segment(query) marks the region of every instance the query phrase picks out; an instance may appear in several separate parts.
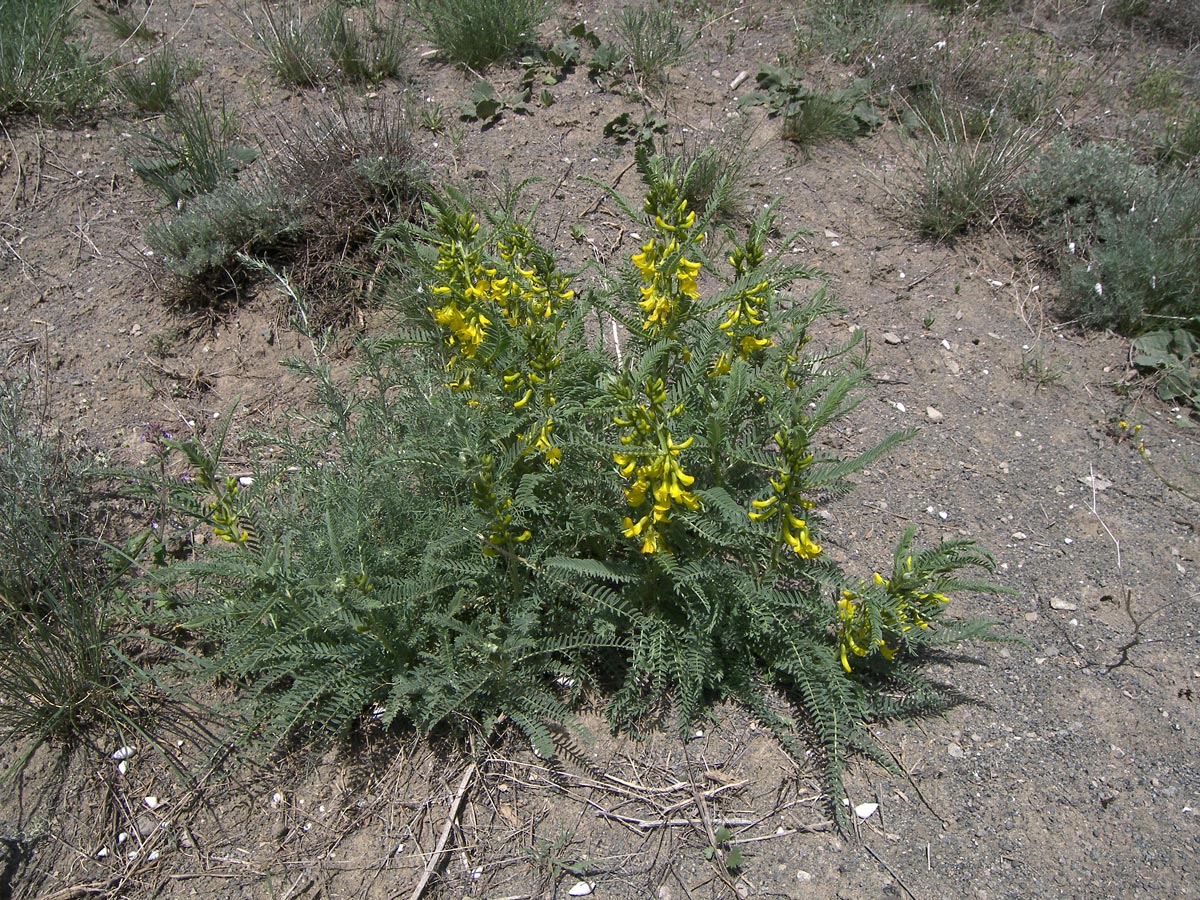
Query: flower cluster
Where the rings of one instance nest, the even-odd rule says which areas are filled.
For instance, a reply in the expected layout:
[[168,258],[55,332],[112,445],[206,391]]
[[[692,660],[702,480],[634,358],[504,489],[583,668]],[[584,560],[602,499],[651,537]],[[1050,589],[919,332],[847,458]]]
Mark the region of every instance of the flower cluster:
[[252,532],[242,522],[235,507],[235,501],[239,492],[239,481],[233,476],[226,476],[222,482],[201,479],[201,486],[209,489],[213,495],[213,499],[205,502],[203,508],[213,526],[214,537],[238,546],[248,546],[252,540]]
[[735,357],[748,361],[773,344],[771,339],[763,335],[762,329],[766,322],[766,305],[772,294],[768,281],[761,281],[739,292],[725,319],[718,327],[730,340],[730,349],[721,353],[713,365],[710,374],[717,375],[728,373]]
[[803,498],[804,484],[802,472],[811,464],[813,457],[808,448],[807,435],[799,427],[781,429],[773,436],[778,448],[779,469],[776,476],[770,479],[772,493],[767,498],[753,501],[749,516],[752,521],[763,522],[777,520],[777,547],[788,547],[801,558],[812,559],[820,555],[821,547],[812,540],[804,514],[812,506],[812,502]]
[[631,258],[641,277],[641,299],[638,304],[643,314],[642,328],[652,339],[669,338],[688,319],[699,296],[698,279],[701,263],[685,258],[691,246],[703,240],[704,235],[694,233],[695,213],[687,210],[687,201],[679,196],[671,184],[649,192],[646,202],[646,212],[653,220],[657,235],[642,245],[641,252]]
[[[501,391],[512,399],[512,409],[522,411],[531,406],[544,412],[556,403],[549,379],[561,360],[559,333],[564,326],[562,310],[574,297],[567,276],[557,272],[523,225],[511,225],[494,244],[494,258],[478,238],[479,224],[471,214],[444,212],[438,224],[437,257],[429,290],[439,305],[426,308],[442,332],[444,345],[450,355],[446,362],[449,388],[462,393],[485,390],[479,378],[498,378]],[[556,465],[562,453],[552,442],[553,420],[548,416],[526,432],[534,436],[526,445],[542,455],[548,465]]]
[[914,570],[912,557],[908,556],[887,581],[877,572],[873,577],[874,583],[884,588],[891,602],[879,608],[877,631],[870,607],[862,596],[851,591],[843,591],[838,603],[839,630],[838,637],[841,663],[846,672],[851,672],[850,656],[864,657],[875,646],[886,660],[892,660],[899,648],[899,637],[915,628],[926,629],[931,621],[949,601],[946,594],[926,589],[929,574]]
[[[436,281],[429,287],[436,304],[427,308],[437,324],[443,330],[446,347],[454,354],[447,363],[447,371],[453,370],[460,360],[474,360],[486,336],[486,328],[493,323],[484,311],[492,304],[497,270],[481,263],[481,251],[472,244],[479,230],[478,222],[468,213],[447,213],[440,218],[439,229],[442,239],[437,243],[438,257],[435,267]],[[452,387],[465,390],[470,388],[469,373],[466,381],[453,382]]]
[[529,541],[533,534],[526,528],[518,532],[513,528],[512,498],[500,499],[496,493],[494,459],[490,454],[484,454],[480,459],[479,470],[472,484],[472,499],[476,508],[491,520],[484,536],[487,543],[483,551],[485,556],[494,556],[501,551],[513,553],[517,545]]
[[682,406],[668,410],[666,388],[662,379],[647,380],[640,390],[646,402],[634,402],[632,390],[626,385],[618,385],[615,389],[626,401],[625,408],[614,419],[615,424],[628,431],[619,441],[629,449],[612,454],[621,475],[633,481],[624,493],[633,513],[623,519],[624,537],[642,540],[641,553],[670,552],[660,529],[670,522],[673,512],[679,509],[694,511],[700,508],[699,498],[689,490],[696,479],[683,469],[679,459],[680,453],[693,445],[694,437],[677,442],[669,429],[671,417],[682,412]]

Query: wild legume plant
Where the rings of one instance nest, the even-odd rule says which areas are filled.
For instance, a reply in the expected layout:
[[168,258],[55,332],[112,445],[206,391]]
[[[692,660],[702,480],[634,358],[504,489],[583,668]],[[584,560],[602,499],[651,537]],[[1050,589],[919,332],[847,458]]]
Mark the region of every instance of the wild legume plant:
[[[821,431],[850,413],[866,369],[854,361],[858,342],[818,351],[809,331],[833,306],[815,273],[769,252],[770,212],[722,245],[711,228],[715,209],[689,210],[673,170],[641,153],[647,193],[640,210],[613,195],[644,237],[628,268],[607,272],[583,295],[525,221],[503,211],[482,219],[452,196],[428,207],[424,226],[401,226],[380,236],[392,257],[410,260],[393,298],[403,321],[393,335],[366,348],[358,385],[339,390],[318,363],[304,366],[323,383],[326,414],[309,436],[273,435],[266,444],[276,462],[241,480],[223,474],[218,452],[183,442],[191,479],[172,488],[175,509],[216,537],[197,558],[161,572],[165,609],[215,647],[212,670],[244,681],[278,736],[297,726],[346,730],[366,716],[425,729],[487,726],[503,712],[546,754],[554,750],[549,722],[571,722],[573,704],[582,697],[604,696],[612,728],[638,733],[672,711],[684,732],[718,699],[739,700],[799,751],[797,717],[810,725],[833,798],[849,752],[880,756],[862,723],[934,708],[944,697],[919,671],[929,647],[991,634],[991,622],[961,622],[946,614],[952,592],[995,588],[960,576],[964,569],[991,570],[991,557],[968,541],[912,551],[913,532],[903,534],[889,571],[863,583],[844,572],[824,554],[817,507],[849,489],[848,477],[912,434],[903,432],[850,459],[823,447]],[[585,322],[625,331],[617,347],[602,348]]]

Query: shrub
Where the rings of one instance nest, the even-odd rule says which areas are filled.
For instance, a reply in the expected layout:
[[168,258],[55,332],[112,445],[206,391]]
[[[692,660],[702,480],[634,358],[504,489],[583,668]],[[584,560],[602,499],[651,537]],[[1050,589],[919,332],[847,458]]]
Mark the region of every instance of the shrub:
[[536,30],[546,18],[548,10],[545,0],[414,0],[415,14],[436,47],[454,63],[476,70],[482,70],[493,63],[514,57],[525,47],[534,42]]
[[50,116],[70,114],[85,108],[97,99],[101,91],[102,75],[99,65],[87,59],[86,46],[69,41],[73,28],[74,1],[70,0],[0,0],[0,117],[26,113]]
[[1069,236],[1083,228],[1089,228],[1101,213],[1118,213],[1135,204],[1137,199],[1150,189],[1154,176],[1150,168],[1138,164],[1130,150],[1112,143],[1092,143],[1077,148],[1060,139],[1032,159],[1029,170],[1019,182],[1022,200],[1031,220],[1040,224],[1065,219]]
[[1109,327],[1126,334],[1172,327],[1179,320],[1195,330],[1200,312],[1200,183],[1187,175],[1164,178],[1126,209],[1099,213],[1092,244],[1079,247],[1083,260],[1071,266],[1064,288],[1064,299],[1071,313],[1090,326]]
[[195,200],[180,212],[147,227],[146,238],[150,247],[171,273],[200,285],[216,287],[237,283],[239,254],[258,254],[277,249],[281,242],[294,238],[298,230],[297,213],[285,200],[277,182],[264,179],[260,182],[226,182]]
[[[769,213],[730,246],[728,267],[706,259],[708,220],[687,208],[669,171],[647,163],[648,195],[641,214],[620,203],[646,238],[629,271],[614,273],[601,291],[581,299],[526,223],[500,211],[487,226],[451,198],[431,207],[428,228],[395,228],[381,239],[412,264],[410,289],[396,297],[404,328],[364,352],[363,381],[352,391],[338,390],[319,361],[301,368],[321,381],[327,412],[310,436],[277,435],[267,442],[285,453],[247,479],[225,475],[216,448],[183,442],[193,479],[171,485],[179,508],[218,538],[197,560],[168,568],[159,577],[173,593],[177,619],[220,647],[208,664],[246,682],[276,738],[301,724],[343,732],[368,715],[382,723],[409,722],[423,729],[485,727],[503,712],[546,754],[554,751],[547,721],[571,722],[571,704],[587,691],[604,692],[612,727],[636,731],[654,725],[671,704],[683,732],[719,697],[739,699],[799,751],[792,727],[767,698],[780,690],[811,723],[834,799],[848,752],[881,757],[862,722],[935,707],[943,696],[919,671],[927,648],[988,633],[987,623],[956,621],[947,615],[947,598],[955,589],[993,589],[958,577],[963,568],[992,568],[989,556],[961,540],[918,552],[906,532],[887,571],[862,584],[825,556],[815,506],[848,489],[847,477],[911,434],[898,434],[855,458],[843,459],[822,446],[820,433],[849,413],[865,369],[846,364],[855,346],[809,349],[809,327],[832,308],[822,287],[798,298],[787,291],[814,273],[768,255]],[[607,353],[589,339],[583,323],[600,313],[624,325],[627,336]]]

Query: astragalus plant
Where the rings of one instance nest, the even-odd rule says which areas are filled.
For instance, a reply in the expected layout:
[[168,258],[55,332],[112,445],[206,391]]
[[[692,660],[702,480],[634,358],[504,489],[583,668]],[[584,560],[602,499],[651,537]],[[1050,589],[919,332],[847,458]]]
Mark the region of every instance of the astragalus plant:
[[[639,210],[621,204],[643,237],[629,260],[584,293],[533,235],[533,223],[502,213],[483,218],[452,197],[428,207],[424,226],[395,228],[382,237],[393,258],[410,260],[393,297],[404,323],[392,336],[366,349],[358,385],[340,390],[316,363],[305,368],[323,383],[327,414],[307,436],[275,435],[264,445],[274,462],[241,479],[223,473],[217,452],[184,443],[192,478],[177,490],[177,507],[217,538],[196,560],[164,571],[163,583],[176,617],[213,646],[212,669],[245,682],[278,736],[297,726],[348,730],[365,717],[429,729],[490,726],[502,712],[546,754],[554,750],[548,722],[570,722],[576,700],[603,696],[612,728],[637,733],[671,712],[684,732],[719,699],[739,701],[796,748],[796,716],[808,722],[835,798],[848,752],[881,756],[862,723],[935,707],[942,697],[919,670],[929,647],[988,633],[988,623],[956,621],[947,614],[953,591],[993,589],[958,577],[963,568],[991,569],[991,558],[967,541],[913,551],[910,531],[881,575],[864,581],[846,574],[825,554],[818,507],[849,488],[848,477],[910,434],[899,434],[850,459],[825,446],[821,432],[850,413],[866,370],[851,361],[856,345],[816,349],[809,330],[832,306],[815,274],[769,253],[770,213],[721,248],[711,229],[713,209],[691,210],[679,193],[676,172],[643,157],[648,192]],[[601,347],[593,336],[598,316],[606,334],[616,322],[620,346]]]

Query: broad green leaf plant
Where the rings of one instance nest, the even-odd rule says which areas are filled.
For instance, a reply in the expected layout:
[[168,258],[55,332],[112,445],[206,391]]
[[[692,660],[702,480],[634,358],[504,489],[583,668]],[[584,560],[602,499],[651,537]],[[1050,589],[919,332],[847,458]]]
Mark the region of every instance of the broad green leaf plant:
[[[409,260],[392,293],[402,323],[385,339],[364,348],[361,376],[354,388],[337,388],[319,363],[304,367],[321,380],[327,413],[309,433],[270,436],[272,463],[239,482],[222,476],[215,452],[184,443],[194,477],[170,488],[181,521],[214,537],[192,559],[161,570],[162,608],[220,650],[209,658],[214,672],[242,679],[277,738],[298,727],[351,728],[367,717],[425,729],[488,727],[503,712],[545,753],[553,752],[549,722],[569,723],[579,699],[602,697],[613,729],[638,734],[672,711],[683,734],[720,699],[741,702],[797,752],[810,733],[835,799],[848,754],[860,752],[887,764],[863,723],[935,709],[946,699],[919,668],[931,648],[965,638],[993,638],[992,622],[955,620],[949,612],[956,590],[994,591],[993,584],[962,577],[965,570],[992,571],[992,558],[968,541],[914,550],[912,530],[901,535],[890,573],[862,582],[843,571],[824,553],[818,507],[849,489],[849,477],[913,434],[900,432],[856,457],[842,458],[822,444],[821,432],[853,411],[855,390],[866,376],[857,337],[840,347],[815,350],[811,327],[834,308],[817,274],[771,253],[772,213],[721,240],[711,222],[721,198],[696,211],[680,196],[678,171],[642,150],[637,160],[648,189],[639,209],[612,195],[643,237],[625,266],[604,270],[586,291],[533,236],[534,215],[522,220],[505,209],[482,218],[453,195],[429,206],[422,226],[404,225],[380,236],[391,258]],[[619,336],[603,347],[596,332]]]

